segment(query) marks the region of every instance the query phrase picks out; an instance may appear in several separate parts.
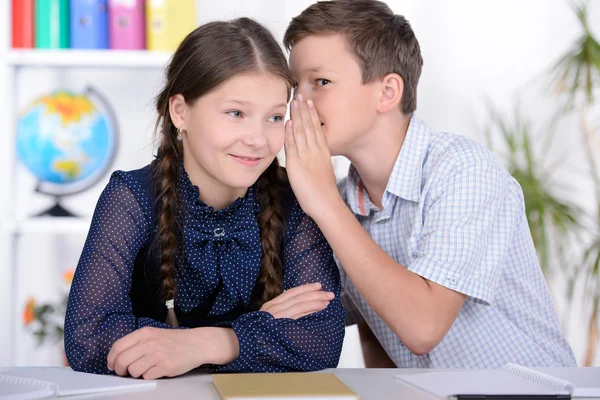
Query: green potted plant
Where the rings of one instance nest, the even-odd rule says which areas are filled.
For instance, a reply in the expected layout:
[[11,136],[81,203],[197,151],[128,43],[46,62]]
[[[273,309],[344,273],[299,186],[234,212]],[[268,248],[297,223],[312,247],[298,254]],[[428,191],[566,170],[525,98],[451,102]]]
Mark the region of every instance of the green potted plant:
[[571,47],[551,69],[552,83],[561,102],[559,113],[560,117],[576,117],[579,121],[581,142],[589,169],[590,180],[593,186],[595,208],[587,221],[588,239],[578,272],[584,281],[585,299],[591,302],[591,310],[588,322],[588,342],[583,364],[587,366],[592,365],[598,350],[598,343],[600,339],[598,327],[600,306],[600,172],[598,168],[599,142],[598,111],[597,96],[600,90],[600,44],[592,32],[590,24],[589,3],[585,1],[572,1],[571,5],[581,27],[581,34]]

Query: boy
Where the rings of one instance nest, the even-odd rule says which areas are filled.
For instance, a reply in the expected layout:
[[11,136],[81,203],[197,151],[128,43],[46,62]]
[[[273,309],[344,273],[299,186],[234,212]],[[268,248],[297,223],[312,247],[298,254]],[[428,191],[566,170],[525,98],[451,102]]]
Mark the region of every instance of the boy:
[[[547,286],[539,266],[524,211],[524,201],[520,186],[486,149],[467,138],[445,133],[433,133],[414,115],[418,82],[422,66],[420,47],[408,22],[379,0],[334,0],[313,4],[291,21],[283,41],[290,54],[290,66],[297,80],[296,95],[286,129],[286,160],[288,175],[302,208],[319,226],[337,256],[350,315],[358,315],[370,329],[396,367],[429,368],[503,368],[508,361],[528,366],[575,366],[573,353],[560,331]],[[344,155],[352,162],[348,177],[337,188],[329,155]]]

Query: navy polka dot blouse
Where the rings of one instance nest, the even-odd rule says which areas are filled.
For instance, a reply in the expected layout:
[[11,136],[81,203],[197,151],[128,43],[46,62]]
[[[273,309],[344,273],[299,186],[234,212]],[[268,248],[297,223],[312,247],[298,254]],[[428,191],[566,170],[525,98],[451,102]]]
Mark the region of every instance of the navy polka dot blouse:
[[[247,197],[238,199],[226,209],[216,210],[199,201],[199,187],[193,186],[182,166],[177,187],[184,211],[180,220],[183,248],[178,257],[177,294],[174,306],[182,329],[206,326],[231,327],[237,335],[240,345],[240,356],[229,365],[214,366],[215,370],[227,372],[273,372],[318,370],[337,366],[344,336],[344,312],[339,300],[340,290],[339,274],[330,248],[313,220],[304,214],[292,194],[283,237],[284,289],[319,281],[324,290],[334,292],[336,296],[325,310],[297,319],[274,319],[269,313],[250,309],[250,301],[260,269],[261,251],[257,214],[260,210],[253,187],[249,189]],[[106,359],[113,342],[135,330],[147,326],[172,329],[164,323],[167,310],[161,295],[157,244],[154,240],[157,217],[151,181],[152,164],[139,170],[113,173],[97,204],[87,239],[76,270],[69,297],[65,323],[65,349],[70,365],[75,370],[109,375]]]

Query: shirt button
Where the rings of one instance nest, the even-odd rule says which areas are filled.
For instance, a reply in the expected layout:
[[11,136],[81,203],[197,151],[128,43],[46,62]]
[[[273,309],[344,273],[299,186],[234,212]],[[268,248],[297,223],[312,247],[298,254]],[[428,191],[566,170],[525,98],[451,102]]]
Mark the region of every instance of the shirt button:
[[214,229],[214,236],[217,237],[223,237],[225,234],[225,229],[223,228],[218,228]]

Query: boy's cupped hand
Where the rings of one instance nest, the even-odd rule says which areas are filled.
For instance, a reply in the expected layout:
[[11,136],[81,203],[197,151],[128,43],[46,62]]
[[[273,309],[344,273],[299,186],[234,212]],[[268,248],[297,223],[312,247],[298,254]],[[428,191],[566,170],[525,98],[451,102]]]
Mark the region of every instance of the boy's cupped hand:
[[291,103],[291,120],[287,120],[285,145],[286,167],[289,180],[298,201],[304,212],[318,222],[320,215],[327,214],[327,209],[341,199],[337,187],[330,152],[327,146],[326,137],[314,104],[310,99],[306,100],[300,94]]

